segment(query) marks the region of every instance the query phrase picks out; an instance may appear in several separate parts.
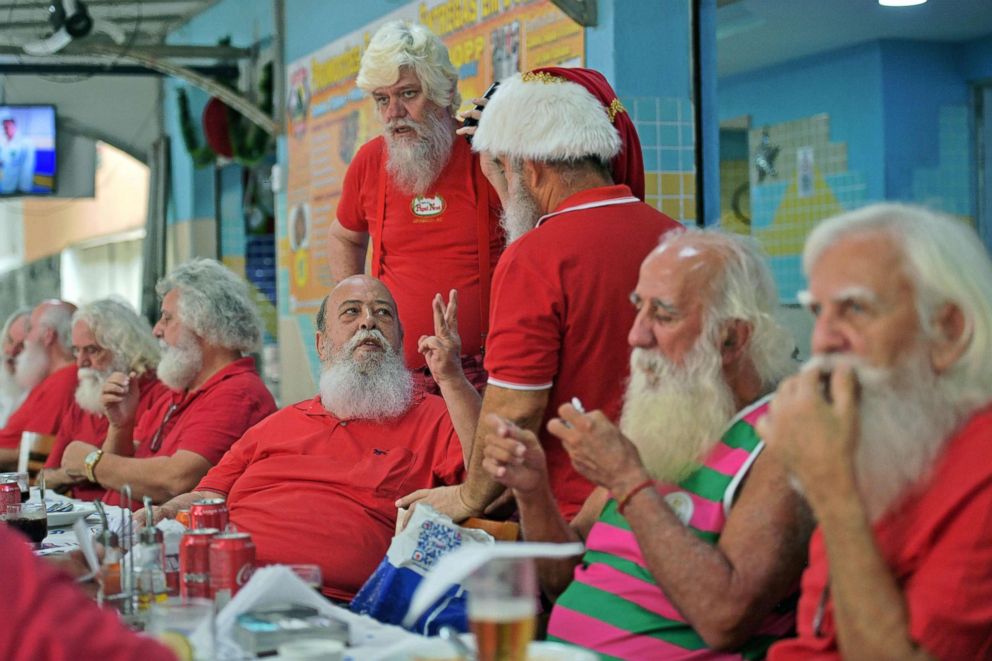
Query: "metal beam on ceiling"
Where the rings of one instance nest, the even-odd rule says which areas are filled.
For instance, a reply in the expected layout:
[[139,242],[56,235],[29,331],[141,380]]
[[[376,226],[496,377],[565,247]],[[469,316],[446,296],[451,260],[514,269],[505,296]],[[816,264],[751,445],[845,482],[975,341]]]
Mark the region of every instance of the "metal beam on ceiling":
[[595,27],[598,23],[597,0],[551,0],[559,9],[580,25],[584,27]]

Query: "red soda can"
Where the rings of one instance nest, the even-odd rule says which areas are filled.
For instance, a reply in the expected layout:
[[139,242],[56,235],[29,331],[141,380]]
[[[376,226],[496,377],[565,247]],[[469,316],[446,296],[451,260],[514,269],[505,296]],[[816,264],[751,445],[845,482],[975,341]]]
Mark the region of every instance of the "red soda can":
[[188,530],[181,539],[179,552],[180,593],[183,598],[197,597],[210,598],[210,571],[209,566],[210,544],[214,536],[219,532],[216,528]]
[[235,532],[216,534],[210,544],[209,559],[210,593],[219,608],[226,604],[250,578],[255,566],[255,546],[248,533]]
[[20,505],[21,501],[21,493],[17,481],[12,482],[4,482],[0,483],[0,516],[7,514],[7,505]]
[[190,521],[192,529],[207,528],[214,528],[220,531],[224,531],[228,524],[228,511],[225,499],[221,498],[211,498],[194,501],[190,509]]

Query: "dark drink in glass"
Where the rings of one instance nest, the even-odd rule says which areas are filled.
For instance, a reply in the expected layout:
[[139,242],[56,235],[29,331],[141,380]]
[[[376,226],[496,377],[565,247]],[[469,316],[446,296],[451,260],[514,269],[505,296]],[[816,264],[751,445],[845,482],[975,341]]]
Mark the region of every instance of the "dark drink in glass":
[[47,521],[47,517],[43,516],[39,517],[29,517],[25,512],[15,518],[9,515],[6,519],[7,524],[29,537],[32,543],[40,545],[47,536],[48,530]]

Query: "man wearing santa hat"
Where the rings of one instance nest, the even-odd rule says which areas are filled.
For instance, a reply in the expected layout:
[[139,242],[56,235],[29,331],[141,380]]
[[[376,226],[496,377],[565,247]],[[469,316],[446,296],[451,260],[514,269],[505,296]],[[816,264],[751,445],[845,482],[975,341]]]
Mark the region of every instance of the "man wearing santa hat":
[[482,113],[472,148],[482,153],[484,171],[503,201],[502,223],[509,243],[494,272],[485,365],[489,375],[465,484],[415,492],[398,501],[399,507],[425,501],[457,521],[482,514],[504,491],[482,468],[483,452],[498,416],[539,434],[547,456],[550,487],[566,520],[576,514],[594,486],[575,471],[560,442],[543,429],[561,405],[576,396],[588,408],[602,409],[612,420],[618,418],[623,385],[628,373],[628,350],[624,340],[636,313],[626,298],[636,285],[640,263],[664,233],[680,225],[643,202],[644,176],[639,142],[630,117],[603,75],[590,69],[543,68],[504,80]]

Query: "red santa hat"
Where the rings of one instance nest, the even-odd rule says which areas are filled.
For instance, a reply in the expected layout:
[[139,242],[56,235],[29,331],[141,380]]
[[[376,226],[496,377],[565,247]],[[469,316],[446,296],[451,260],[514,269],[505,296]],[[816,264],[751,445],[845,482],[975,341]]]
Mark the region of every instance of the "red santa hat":
[[592,69],[549,67],[515,75],[503,81],[484,110],[472,142],[474,150],[535,160],[575,160],[593,156],[610,165],[615,183],[628,185],[638,198],[644,199],[644,175],[642,153],[636,130],[630,117],[603,75]]

